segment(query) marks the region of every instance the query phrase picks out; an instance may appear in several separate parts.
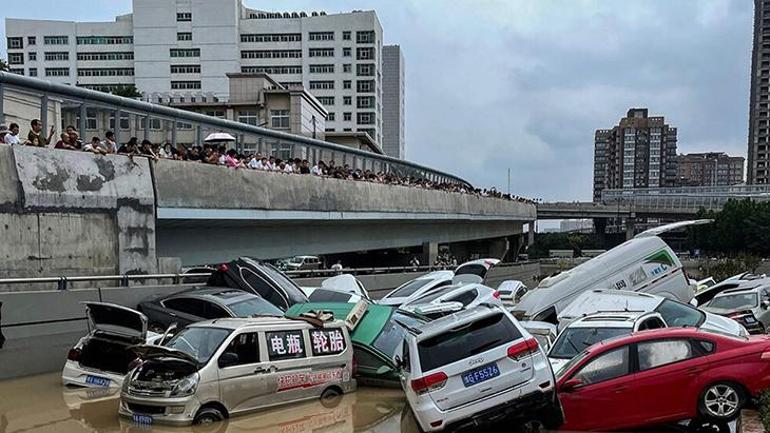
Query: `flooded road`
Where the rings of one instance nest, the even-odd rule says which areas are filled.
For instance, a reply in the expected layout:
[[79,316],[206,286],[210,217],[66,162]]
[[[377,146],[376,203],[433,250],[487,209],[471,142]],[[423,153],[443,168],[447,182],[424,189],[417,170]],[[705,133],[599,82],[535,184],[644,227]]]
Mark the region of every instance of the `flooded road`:
[[78,390],[65,388],[61,385],[59,372],[20,379],[0,382],[0,433],[10,433],[65,432],[70,433],[93,432],[161,432],[272,433],[344,433],[363,432],[382,433],[417,432],[402,392],[397,390],[362,388],[325,407],[320,401],[312,401],[236,417],[223,423],[199,428],[189,427],[138,426],[117,416],[119,390],[104,390],[100,389]]

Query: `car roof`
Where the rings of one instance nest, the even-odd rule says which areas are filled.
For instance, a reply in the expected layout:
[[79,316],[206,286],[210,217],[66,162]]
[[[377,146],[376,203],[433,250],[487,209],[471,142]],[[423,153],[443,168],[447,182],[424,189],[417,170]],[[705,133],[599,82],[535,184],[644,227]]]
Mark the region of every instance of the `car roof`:
[[[395,310],[395,308],[387,306],[374,304],[369,304],[365,313],[351,334],[351,339],[355,342],[368,345],[371,345],[382,330]],[[347,316],[356,305],[352,303],[332,302],[310,302],[302,304],[296,304],[288,309],[286,313],[287,317],[299,315],[310,311],[331,311],[336,319],[345,320]]]
[[215,301],[225,305],[230,305],[239,302],[255,298],[262,298],[257,295],[240,290],[231,288],[209,287],[201,287],[172,294],[163,298],[163,300],[180,297],[189,297],[205,299]]
[[[212,327],[236,330],[247,328],[255,328],[258,330],[264,330],[269,331],[278,329],[293,328],[300,328],[309,329],[314,327],[309,323],[301,320],[291,319],[280,317],[258,317],[254,318],[226,318],[210,320],[194,323],[187,327]],[[331,324],[338,326],[342,325],[342,321],[335,321]]]
[[631,343],[640,342],[650,340],[670,338],[690,338],[707,337],[711,339],[725,339],[729,337],[714,333],[700,330],[696,328],[670,327],[651,330],[640,331],[626,336],[617,337],[602,341],[586,349],[589,353],[602,352]]
[[642,316],[648,314],[647,312],[628,312],[622,311],[620,312],[605,312],[593,314],[580,318],[570,323],[567,328],[599,328],[603,327],[626,328],[632,328],[638,319]]
[[584,315],[586,310],[592,313],[604,311],[614,312],[629,311],[652,311],[665,299],[659,296],[650,294],[637,292],[616,290],[590,290],[582,293],[558,314],[559,317],[578,317]]
[[483,304],[475,308],[464,309],[452,314],[444,316],[435,320],[426,323],[416,329],[420,332],[416,335],[418,340],[423,340],[452,329],[458,326],[485,318],[497,313],[503,313],[502,309],[496,306]]

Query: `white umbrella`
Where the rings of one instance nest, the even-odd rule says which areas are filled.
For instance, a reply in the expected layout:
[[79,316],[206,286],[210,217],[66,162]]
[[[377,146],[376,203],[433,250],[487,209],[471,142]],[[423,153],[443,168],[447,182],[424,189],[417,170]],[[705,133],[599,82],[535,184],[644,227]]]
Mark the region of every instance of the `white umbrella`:
[[215,132],[217,133],[212,133],[207,136],[204,141],[207,142],[217,142],[232,141],[236,141],[236,138],[231,135],[231,134],[223,132]]

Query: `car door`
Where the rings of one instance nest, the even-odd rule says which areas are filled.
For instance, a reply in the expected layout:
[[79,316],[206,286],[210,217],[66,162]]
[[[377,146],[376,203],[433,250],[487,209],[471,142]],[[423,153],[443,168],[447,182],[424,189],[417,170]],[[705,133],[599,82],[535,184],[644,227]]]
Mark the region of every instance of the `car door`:
[[560,391],[559,398],[564,411],[565,421],[564,430],[575,430],[588,431],[596,429],[605,430],[612,430],[623,426],[631,408],[636,408],[634,393],[629,391],[633,376],[631,366],[630,346],[626,345],[597,355],[588,361],[568,379],[579,379],[582,383],[571,390]]
[[181,297],[177,297],[163,301],[162,305],[166,308],[167,322],[163,326],[167,326],[172,323],[176,322],[179,328],[181,328],[190,324],[204,320],[205,308],[205,301],[193,298]]
[[308,361],[308,345],[305,333],[302,329],[292,329],[288,330],[265,331],[266,353],[262,375],[265,379],[275,394],[275,403],[293,401],[309,395],[307,388],[311,387],[313,382],[311,362]]
[[700,378],[706,366],[703,350],[695,346],[689,339],[681,338],[650,340],[637,343],[636,352],[638,371],[635,375],[633,392],[637,402],[634,411],[628,411],[627,415],[629,422],[634,422],[631,426],[684,419],[694,415],[698,395],[703,385]]
[[269,385],[263,375],[264,368],[260,358],[259,332],[243,332],[233,337],[223,353],[234,353],[239,356],[237,362],[233,365],[219,367],[219,385],[221,398],[230,413],[255,409],[269,403],[274,390]]

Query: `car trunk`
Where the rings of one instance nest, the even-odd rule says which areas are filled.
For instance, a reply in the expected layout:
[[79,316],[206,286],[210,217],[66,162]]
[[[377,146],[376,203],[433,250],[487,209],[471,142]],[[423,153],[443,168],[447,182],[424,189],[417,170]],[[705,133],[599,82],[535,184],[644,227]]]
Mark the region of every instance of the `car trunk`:
[[118,374],[126,374],[130,363],[137,357],[130,347],[143,341],[130,337],[124,337],[102,332],[98,332],[87,340],[81,349],[79,363],[81,367]]

